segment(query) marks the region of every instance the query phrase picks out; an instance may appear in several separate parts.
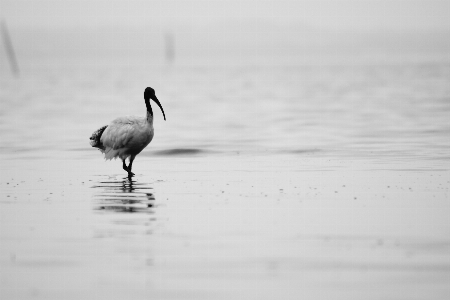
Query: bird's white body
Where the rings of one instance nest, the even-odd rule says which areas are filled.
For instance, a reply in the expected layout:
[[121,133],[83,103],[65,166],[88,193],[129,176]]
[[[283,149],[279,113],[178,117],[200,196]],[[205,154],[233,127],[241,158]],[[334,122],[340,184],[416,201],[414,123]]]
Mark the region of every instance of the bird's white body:
[[147,118],[132,116],[121,117],[114,120],[110,123],[101,136],[100,140],[105,149],[100,149],[105,155],[105,159],[108,160],[119,157],[123,160],[129,157],[133,157],[140,153],[152,140],[154,135],[153,118],[150,114],[147,114]]

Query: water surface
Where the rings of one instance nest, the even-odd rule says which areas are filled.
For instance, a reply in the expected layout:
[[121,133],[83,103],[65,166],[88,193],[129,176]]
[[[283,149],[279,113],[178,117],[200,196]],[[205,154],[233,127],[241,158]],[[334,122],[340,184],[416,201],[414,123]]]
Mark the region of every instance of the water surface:
[[[0,293],[4,299],[23,299],[39,297],[47,299],[149,299],[296,299],[303,297],[318,299],[403,299],[420,298],[447,299],[450,294],[449,159],[450,65],[424,62],[377,65],[364,64],[284,66],[181,65],[144,67],[129,61],[113,65],[94,63],[72,64],[68,61],[52,65],[37,61],[22,68],[19,80],[3,74],[0,80],[0,153],[2,168],[0,180]],[[146,86],[154,87],[167,115],[167,122],[155,108],[155,137],[151,145],[138,156],[134,165],[135,176],[131,181],[126,178],[120,161],[104,162],[99,152],[88,145],[91,133],[117,116],[129,114],[145,115],[143,92]]]

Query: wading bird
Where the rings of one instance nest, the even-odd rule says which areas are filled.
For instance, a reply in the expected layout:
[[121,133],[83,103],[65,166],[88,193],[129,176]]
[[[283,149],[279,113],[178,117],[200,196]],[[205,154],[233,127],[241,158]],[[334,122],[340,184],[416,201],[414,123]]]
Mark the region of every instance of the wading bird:
[[[144,97],[147,110],[147,114],[145,118],[132,116],[120,117],[114,120],[108,125],[102,127],[94,132],[90,138],[92,147],[98,148],[101,152],[105,154],[105,159],[108,160],[119,157],[123,163],[123,169],[128,172],[128,177],[135,176],[132,172],[132,164],[135,158],[152,140],[154,135],[153,120],[153,112],[149,100],[152,99],[160,108],[163,114],[165,120],[166,120],[164,111],[157,97],[153,88],[147,87],[144,92]],[[127,166],[125,161],[129,156],[129,165]]]

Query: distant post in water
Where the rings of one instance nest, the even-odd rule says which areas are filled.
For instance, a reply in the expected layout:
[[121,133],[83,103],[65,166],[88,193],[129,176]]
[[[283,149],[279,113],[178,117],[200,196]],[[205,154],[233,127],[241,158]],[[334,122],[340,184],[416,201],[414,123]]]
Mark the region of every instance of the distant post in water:
[[20,75],[19,74],[19,69],[16,57],[12,43],[10,37],[6,24],[6,23],[3,19],[0,24],[1,28],[1,33],[3,41],[4,46],[5,44],[6,53],[11,69],[12,73],[16,76]]
[[165,35],[165,54],[166,62],[170,64],[171,64],[174,62],[175,58],[175,46],[174,35],[170,32],[166,32]]

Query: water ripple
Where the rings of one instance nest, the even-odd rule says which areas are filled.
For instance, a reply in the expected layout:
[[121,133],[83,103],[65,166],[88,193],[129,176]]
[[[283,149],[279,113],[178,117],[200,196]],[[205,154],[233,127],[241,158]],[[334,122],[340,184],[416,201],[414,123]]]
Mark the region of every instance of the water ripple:
[[131,180],[126,177],[120,180],[110,180],[100,181],[91,188],[98,189],[98,193],[94,194],[94,205],[96,210],[121,213],[153,213],[152,208],[154,207],[155,197],[151,191],[153,188],[147,183],[141,183],[131,179]]
[[170,149],[158,151],[154,152],[153,155],[170,156],[193,155],[204,154],[210,151],[194,148],[173,148],[175,149]]

